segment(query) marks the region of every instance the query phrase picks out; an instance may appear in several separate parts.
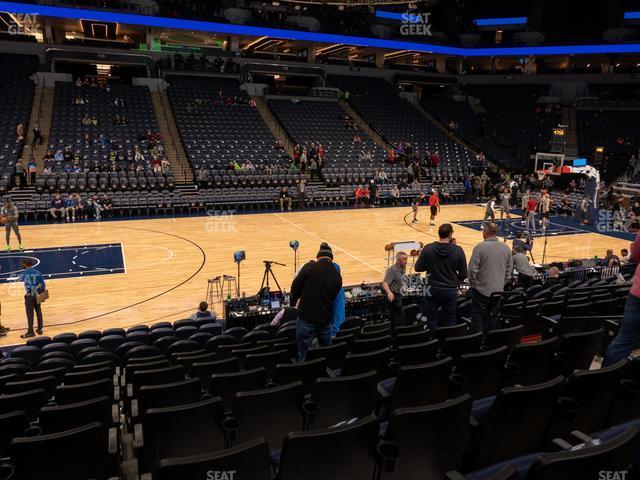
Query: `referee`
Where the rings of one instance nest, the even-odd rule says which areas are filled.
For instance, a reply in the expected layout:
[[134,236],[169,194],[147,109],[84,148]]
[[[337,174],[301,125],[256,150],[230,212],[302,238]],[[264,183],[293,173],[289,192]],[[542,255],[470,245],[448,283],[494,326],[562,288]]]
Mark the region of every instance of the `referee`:
[[10,199],[6,199],[4,205],[0,211],[0,216],[6,218],[5,226],[6,248],[7,253],[11,251],[10,242],[10,236],[11,230],[13,230],[18,241],[20,251],[24,250],[21,240],[21,235],[19,229],[18,222],[19,212],[17,207],[13,205]]

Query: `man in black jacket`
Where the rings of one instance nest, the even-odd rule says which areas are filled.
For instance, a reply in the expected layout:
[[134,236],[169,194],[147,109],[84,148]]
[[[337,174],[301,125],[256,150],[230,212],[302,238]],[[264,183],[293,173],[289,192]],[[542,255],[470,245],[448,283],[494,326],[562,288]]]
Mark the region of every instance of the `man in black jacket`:
[[434,333],[440,322],[443,326],[455,325],[458,287],[467,276],[467,266],[466,257],[462,248],[450,242],[453,234],[453,229],[451,224],[446,223],[441,225],[438,230],[439,240],[424,247],[414,267],[416,272],[428,272],[425,294],[425,314],[427,318],[427,325]]
[[333,264],[333,255],[330,246],[323,242],[317,255],[317,260],[309,262],[302,267],[292,283],[290,296],[291,306],[298,304],[297,337],[299,362],[303,362],[315,336],[320,346],[329,346],[331,339],[331,324],[333,317],[333,306],[342,286],[342,279],[338,270]]

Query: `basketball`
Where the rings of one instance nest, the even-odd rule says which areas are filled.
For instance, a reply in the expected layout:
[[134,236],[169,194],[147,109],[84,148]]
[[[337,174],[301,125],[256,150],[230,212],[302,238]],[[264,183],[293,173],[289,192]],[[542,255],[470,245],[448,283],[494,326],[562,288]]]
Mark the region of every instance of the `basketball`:
[[7,220],[7,216],[1,216],[0,219],[0,223],[1,225],[5,225],[6,224],[8,219]]

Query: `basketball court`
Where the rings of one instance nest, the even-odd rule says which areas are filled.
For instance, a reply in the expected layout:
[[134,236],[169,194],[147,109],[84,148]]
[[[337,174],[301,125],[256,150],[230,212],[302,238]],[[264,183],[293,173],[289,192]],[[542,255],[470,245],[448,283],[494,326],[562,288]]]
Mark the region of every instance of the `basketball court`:
[[[45,277],[51,297],[44,305],[45,335],[52,336],[60,332],[130,326],[188,317],[205,297],[208,278],[226,274],[238,276],[232,253],[241,250],[246,251],[246,259],[240,266],[240,291],[252,296],[258,291],[264,271],[264,259],[284,263],[286,267],[274,265],[273,272],[283,289],[288,290],[292,281],[294,252],[289,246],[291,239],[300,241],[299,255],[301,263],[314,258],[321,242],[326,241],[332,246],[335,259],[341,266],[345,285],[381,281],[387,264],[385,245],[394,242],[408,241],[431,242],[437,239],[437,227],[428,226],[428,209],[422,206],[417,224],[411,224],[412,214],[410,207],[393,208],[279,212],[255,214],[222,214],[209,216],[20,226],[27,251],[0,254],[0,296],[2,304],[2,323],[12,329],[7,336],[0,339],[0,345],[21,343],[19,336],[26,328],[22,283],[16,281],[21,269],[21,257],[34,257]],[[556,227],[554,218],[547,239],[546,262],[605,255],[607,248],[618,254],[621,248],[629,247],[630,240],[587,231],[576,224]],[[482,205],[443,205],[437,223],[453,222],[456,240],[469,257],[473,248],[482,238],[479,228],[484,212]],[[545,240],[537,238],[532,251],[536,259],[541,259]],[[512,236],[519,224],[514,217],[509,223],[506,236]],[[215,309],[221,314],[221,303]]]

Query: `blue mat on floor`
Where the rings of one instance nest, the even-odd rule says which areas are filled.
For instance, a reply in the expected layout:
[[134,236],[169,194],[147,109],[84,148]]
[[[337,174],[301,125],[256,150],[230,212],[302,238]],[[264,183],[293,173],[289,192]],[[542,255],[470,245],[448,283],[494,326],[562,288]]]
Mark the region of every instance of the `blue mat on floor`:
[[[551,216],[546,233],[551,236],[584,234],[585,233],[598,233],[625,240],[634,241],[636,233],[626,232],[614,231],[605,225],[581,225],[571,218],[560,216]],[[510,240],[515,238],[517,232],[522,232],[526,234],[526,224],[519,216],[516,218],[497,220],[495,221],[499,228],[498,236],[505,237]],[[459,221],[454,223],[480,231],[482,230],[482,220],[472,220],[470,221]],[[543,237],[545,233],[541,228],[540,219],[536,219],[536,230],[533,234],[534,237]]]

